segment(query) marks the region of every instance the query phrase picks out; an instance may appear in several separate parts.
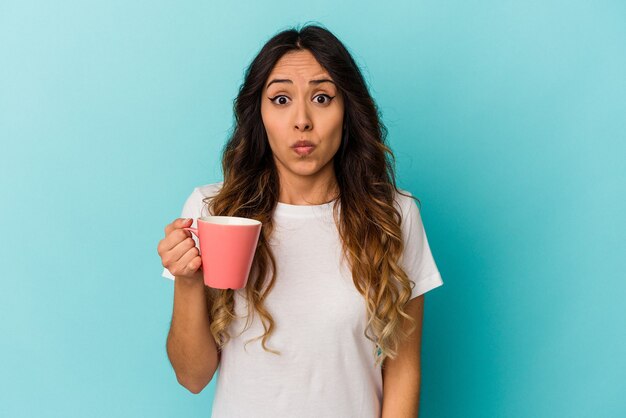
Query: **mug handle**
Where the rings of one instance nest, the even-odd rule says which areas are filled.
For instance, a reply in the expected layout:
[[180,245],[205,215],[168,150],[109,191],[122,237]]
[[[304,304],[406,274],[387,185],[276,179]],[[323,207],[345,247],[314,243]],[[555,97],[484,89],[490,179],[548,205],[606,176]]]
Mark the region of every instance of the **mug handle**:
[[[197,233],[197,228],[191,227],[184,227],[183,229],[190,231],[194,234],[199,238],[198,231]],[[199,248],[197,247],[200,254],[201,256],[201,252]]]
[[198,236],[197,228],[191,227],[184,227],[183,229],[190,231],[197,236]]

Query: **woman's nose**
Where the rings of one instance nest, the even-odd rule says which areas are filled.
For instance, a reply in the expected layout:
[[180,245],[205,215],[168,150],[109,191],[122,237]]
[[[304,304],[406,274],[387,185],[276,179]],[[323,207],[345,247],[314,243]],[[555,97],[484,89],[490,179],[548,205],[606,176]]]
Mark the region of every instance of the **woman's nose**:
[[308,111],[305,104],[298,105],[298,107],[295,126],[297,130],[303,131],[312,129],[312,122],[308,114]]
[[296,123],[296,129],[301,130],[310,130],[310,123],[306,122],[298,122],[300,123]]

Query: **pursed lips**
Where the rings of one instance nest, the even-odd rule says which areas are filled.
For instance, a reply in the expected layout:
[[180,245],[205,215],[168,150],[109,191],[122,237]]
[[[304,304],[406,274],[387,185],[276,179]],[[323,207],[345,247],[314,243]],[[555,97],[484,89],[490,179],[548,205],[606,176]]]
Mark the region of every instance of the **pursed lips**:
[[310,141],[305,140],[301,140],[292,145],[292,148],[309,147],[314,147],[315,145]]

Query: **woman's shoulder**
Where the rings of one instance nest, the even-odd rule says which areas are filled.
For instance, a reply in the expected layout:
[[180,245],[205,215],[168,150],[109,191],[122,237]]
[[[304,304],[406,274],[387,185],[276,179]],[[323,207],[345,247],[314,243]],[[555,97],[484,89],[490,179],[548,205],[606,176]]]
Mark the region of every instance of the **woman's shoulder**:
[[398,188],[395,194],[395,202],[401,214],[403,228],[408,228],[412,225],[417,225],[418,227],[422,224],[420,207],[417,199],[410,191]]
[[207,197],[212,197],[216,195],[219,191],[223,184],[223,180],[218,182],[210,183],[199,185],[193,190],[198,193],[204,198]]
[[[202,184],[195,187],[189,200],[195,201],[195,205],[202,206],[203,199],[213,197],[219,193],[223,184],[222,180],[217,182]],[[412,193],[408,190],[400,188],[396,188],[394,200],[396,205],[403,215],[403,216],[410,215],[417,210],[418,210]]]
[[403,212],[407,211],[410,207],[411,204],[415,202],[413,195],[410,191],[401,188],[397,188],[395,192],[395,199],[394,199],[396,203]]
[[205,199],[214,197],[220,191],[223,182],[219,182],[202,184],[195,187],[186,200],[183,211],[183,216],[195,218],[202,216],[206,216],[210,215],[208,208],[207,202]]

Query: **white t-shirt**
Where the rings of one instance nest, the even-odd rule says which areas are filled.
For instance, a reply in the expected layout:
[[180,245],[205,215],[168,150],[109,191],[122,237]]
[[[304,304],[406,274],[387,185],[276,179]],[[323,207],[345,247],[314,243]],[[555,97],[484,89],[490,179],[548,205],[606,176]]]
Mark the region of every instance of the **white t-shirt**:
[[[380,366],[375,366],[374,343],[364,336],[367,313],[363,296],[355,289],[349,269],[340,260],[341,242],[332,214],[333,202],[320,205],[292,205],[279,202],[274,213],[275,229],[270,243],[277,265],[276,282],[265,303],[275,322],[275,329],[267,341],[267,347],[281,352],[280,356],[263,350],[260,339],[244,345],[247,340],[263,335],[264,329],[256,312],[248,329],[241,334],[246,323],[247,307],[244,288],[234,292],[236,318],[232,322],[228,331],[232,337],[223,349],[218,370],[212,418],[279,418],[283,417],[318,418],[380,418],[382,402],[382,372]],[[444,284],[430,250],[418,207],[413,199],[396,194],[403,216],[402,229],[406,248],[401,264],[414,284],[411,298],[416,297]],[[221,186],[221,182],[196,187],[183,206],[181,217],[194,218],[194,228],[198,217],[210,215],[201,198],[215,195]],[[175,279],[168,270],[164,268],[163,277]]]

